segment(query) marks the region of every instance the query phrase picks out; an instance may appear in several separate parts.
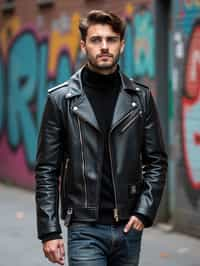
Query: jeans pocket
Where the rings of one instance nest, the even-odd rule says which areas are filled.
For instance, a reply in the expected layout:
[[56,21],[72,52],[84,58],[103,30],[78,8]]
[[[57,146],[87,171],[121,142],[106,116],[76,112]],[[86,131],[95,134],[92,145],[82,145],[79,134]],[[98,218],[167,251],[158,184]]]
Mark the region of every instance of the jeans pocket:
[[129,230],[127,234],[126,232],[126,237],[129,242],[129,240],[132,241],[140,241],[142,237],[143,231],[144,230],[138,230],[134,228],[133,228]]

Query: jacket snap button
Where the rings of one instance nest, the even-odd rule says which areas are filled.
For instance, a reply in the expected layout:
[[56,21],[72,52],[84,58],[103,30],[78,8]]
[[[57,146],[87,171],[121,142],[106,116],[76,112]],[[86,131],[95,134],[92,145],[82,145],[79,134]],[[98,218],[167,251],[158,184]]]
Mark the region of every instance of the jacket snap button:
[[79,107],[75,106],[73,108],[74,111],[78,110],[78,108]]
[[137,89],[135,90],[140,91],[140,88],[138,87],[135,88]]
[[132,106],[135,107],[137,104],[134,102],[132,102]]
[[67,95],[69,98],[72,94],[71,93],[67,93]]

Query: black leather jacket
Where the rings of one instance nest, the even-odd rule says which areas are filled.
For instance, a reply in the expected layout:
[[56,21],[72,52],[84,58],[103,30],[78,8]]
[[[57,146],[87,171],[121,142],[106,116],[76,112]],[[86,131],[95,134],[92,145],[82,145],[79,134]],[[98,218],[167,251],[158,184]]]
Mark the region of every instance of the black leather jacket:
[[[60,233],[61,229],[59,221],[59,194],[61,194],[61,217],[67,221],[73,214],[73,220],[84,221],[96,221],[98,216],[101,176],[103,157],[103,136],[96,119],[94,113],[82,88],[81,79],[81,69],[70,78],[70,80],[50,90],[44,112],[39,137],[36,165],[36,194],[38,237],[41,238],[45,235],[52,232]],[[152,224],[160,201],[165,181],[167,165],[167,157],[164,147],[158,115],[150,90],[145,86],[129,79],[121,73],[122,87],[115,107],[112,124],[109,134],[109,146],[115,202],[115,207],[113,214],[116,220],[127,219],[135,212],[145,215],[149,221],[149,226]],[[61,181],[59,187],[59,176],[61,176]]]

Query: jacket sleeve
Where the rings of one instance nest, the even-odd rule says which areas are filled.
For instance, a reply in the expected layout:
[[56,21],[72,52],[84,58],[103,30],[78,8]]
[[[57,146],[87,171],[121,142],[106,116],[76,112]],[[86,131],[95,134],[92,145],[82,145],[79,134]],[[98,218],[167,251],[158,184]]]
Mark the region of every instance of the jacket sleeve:
[[144,122],[144,129],[143,142],[142,153],[143,175],[143,185],[142,192],[140,196],[136,207],[135,212],[144,215],[148,218],[148,223],[147,227],[152,225],[158,209],[165,184],[167,167],[167,156],[164,145],[158,113],[153,98],[149,89],[147,91],[147,95],[145,104],[146,108]]
[[43,115],[38,141],[38,147],[37,151],[35,172],[36,174],[36,204],[37,220],[38,238],[41,239],[46,235],[53,232],[59,234],[61,233],[61,228],[59,222],[59,217],[58,212],[59,206],[59,179],[61,168],[61,164],[63,156],[62,137],[62,125],[61,121],[60,112],[53,97],[49,94],[47,100]]

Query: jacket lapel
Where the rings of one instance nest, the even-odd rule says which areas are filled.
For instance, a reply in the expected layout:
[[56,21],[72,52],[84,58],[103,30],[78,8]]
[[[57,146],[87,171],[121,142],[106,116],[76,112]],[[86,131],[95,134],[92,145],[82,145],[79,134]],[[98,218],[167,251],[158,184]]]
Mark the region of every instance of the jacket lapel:
[[133,108],[131,104],[132,103],[130,95],[124,90],[122,90],[121,92],[120,90],[119,96],[118,96],[114,111],[113,116],[111,128],[111,130],[115,128],[118,124],[120,124],[126,116]]
[[77,115],[83,120],[88,123],[99,131],[100,131],[100,128],[96,119],[94,112],[90,103],[86,95],[83,90],[82,85],[81,78],[81,74],[82,68],[77,72],[75,73],[69,81],[68,85],[69,89],[65,96],[65,98],[70,99],[68,98],[73,98],[71,106],[73,112]]
[[94,112],[90,103],[85,94],[84,93],[76,103],[74,103],[72,108],[73,112],[77,114],[81,119],[88,123],[92,126],[96,128],[99,131],[101,131],[95,116]]
[[[72,111],[76,114],[83,120],[88,123],[99,131],[102,132],[99,126],[93,110],[91,105],[83,90],[82,85],[81,78],[81,74],[82,68],[78,72],[73,75],[68,84],[69,88],[68,92],[65,97],[70,98],[76,96],[72,102]],[[111,131],[122,122],[127,116],[131,112],[137,112],[137,103],[133,101],[131,95],[127,92],[130,90],[134,90],[135,88],[129,79],[124,75],[120,73],[122,84],[122,88],[119,94],[114,110],[112,122],[111,127]]]
[[134,115],[134,111],[136,114],[138,111],[137,104],[138,103],[134,101],[132,95],[130,95],[130,91],[132,90],[132,94],[133,94],[133,90],[135,90],[135,88],[129,79],[124,75],[120,73],[121,77],[122,84],[122,88],[120,92],[115,106],[112,123],[111,127],[111,131],[112,130],[116,127],[127,117],[130,112]]

